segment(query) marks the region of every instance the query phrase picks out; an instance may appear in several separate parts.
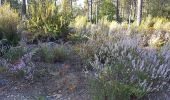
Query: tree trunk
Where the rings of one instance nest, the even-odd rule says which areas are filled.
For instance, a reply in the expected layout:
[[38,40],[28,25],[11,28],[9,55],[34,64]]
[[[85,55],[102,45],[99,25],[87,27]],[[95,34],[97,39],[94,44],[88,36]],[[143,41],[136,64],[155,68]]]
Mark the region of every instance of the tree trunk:
[[88,21],[89,21],[90,17],[89,19],[89,0],[86,0],[84,3],[84,5],[85,9],[84,7],[85,11]]
[[119,23],[119,0],[116,0],[116,19]]
[[132,5],[130,5],[129,13],[128,26],[128,30],[130,30],[131,22],[131,17],[132,9]]
[[22,17],[25,17],[26,15],[26,0],[23,0],[22,5]]
[[136,6],[136,0],[133,0],[134,6],[134,13],[133,17],[135,20],[136,16],[136,8],[137,4]]
[[0,7],[2,4],[2,0],[0,0]]
[[138,0],[138,4],[137,15],[137,25],[138,27],[141,23],[142,17],[142,6],[143,0]]
[[91,0],[91,15],[90,20],[92,23],[93,15],[93,0]]
[[98,0],[96,0],[96,25],[98,22]]

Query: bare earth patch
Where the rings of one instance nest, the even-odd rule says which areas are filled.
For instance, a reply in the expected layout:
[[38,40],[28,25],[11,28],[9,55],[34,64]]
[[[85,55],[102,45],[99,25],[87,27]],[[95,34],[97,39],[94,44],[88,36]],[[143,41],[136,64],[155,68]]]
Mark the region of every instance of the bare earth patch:
[[38,69],[35,76],[34,81],[27,81],[23,79],[17,79],[17,80],[6,75],[0,74],[0,80],[4,80],[4,84],[0,84],[0,100],[88,100],[90,99],[88,94],[87,87],[87,80],[85,77],[83,72],[74,70],[71,67],[71,65],[61,64],[52,64],[38,63],[35,65],[39,67],[36,68]]

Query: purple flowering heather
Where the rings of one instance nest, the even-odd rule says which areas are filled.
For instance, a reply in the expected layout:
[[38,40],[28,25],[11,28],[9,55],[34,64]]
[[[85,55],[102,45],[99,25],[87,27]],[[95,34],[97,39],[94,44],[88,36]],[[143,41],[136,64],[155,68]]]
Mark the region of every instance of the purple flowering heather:
[[[140,42],[140,38],[133,36],[135,37],[126,36],[128,37],[121,37],[121,39],[116,42],[109,41],[109,40],[103,43],[103,45],[100,45],[98,51],[99,52],[95,54],[95,60],[91,61],[91,64],[95,70],[96,78],[99,78],[101,74],[102,73],[106,71],[106,69],[109,69],[108,75],[112,75],[109,80],[111,81],[116,80],[121,83],[126,84],[135,84],[139,86],[148,93],[152,92],[163,91],[170,91],[170,49],[170,45],[168,44],[164,46],[159,49],[156,49],[148,47],[147,49],[144,47],[139,46]],[[105,59],[104,63],[100,61]]]

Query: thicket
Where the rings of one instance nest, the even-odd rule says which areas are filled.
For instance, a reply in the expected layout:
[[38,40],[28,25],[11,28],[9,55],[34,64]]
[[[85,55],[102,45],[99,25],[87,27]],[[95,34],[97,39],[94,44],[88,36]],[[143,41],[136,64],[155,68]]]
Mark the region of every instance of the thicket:
[[70,22],[69,18],[70,16],[69,12],[65,12],[64,10],[60,11],[59,6],[56,6],[55,4],[55,0],[50,0],[52,1],[46,0],[32,0],[30,3],[28,15],[28,18],[27,23],[26,21],[28,31],[33,32],[35,37],[40,36],[45,36],[59,37],[65,37],[68,32],[68,26]]

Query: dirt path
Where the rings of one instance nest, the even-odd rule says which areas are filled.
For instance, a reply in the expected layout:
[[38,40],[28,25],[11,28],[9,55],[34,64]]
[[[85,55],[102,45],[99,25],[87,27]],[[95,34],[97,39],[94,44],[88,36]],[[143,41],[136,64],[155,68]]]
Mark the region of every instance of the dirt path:
[[0,81],[1,79],[0,88],[0,100],[90,100],[88,95],[87,86],[87,80],[85,77],[83,72],[79,71],[71,70],[71,68],[65,69],[63,69],[63,67],[54,69],[56,68],[53,67],[58,65],[50,64],[45,64],[39,63],[37,68],[41,68],[42,69],[38,69],[35,76],[34,81],[26,81],[22,79],[17,79],[17,80],[10,77],[6,77],[2,75],[1,74]]

